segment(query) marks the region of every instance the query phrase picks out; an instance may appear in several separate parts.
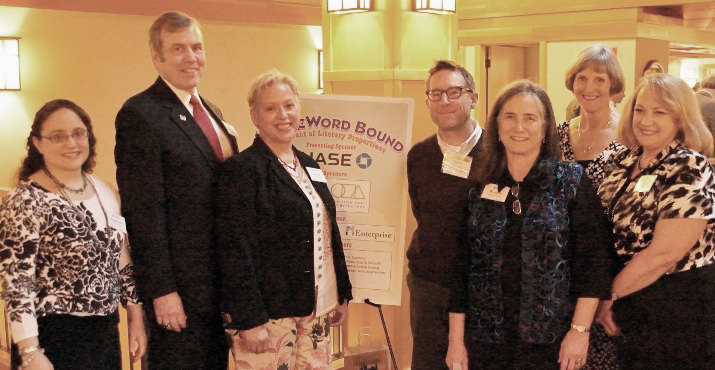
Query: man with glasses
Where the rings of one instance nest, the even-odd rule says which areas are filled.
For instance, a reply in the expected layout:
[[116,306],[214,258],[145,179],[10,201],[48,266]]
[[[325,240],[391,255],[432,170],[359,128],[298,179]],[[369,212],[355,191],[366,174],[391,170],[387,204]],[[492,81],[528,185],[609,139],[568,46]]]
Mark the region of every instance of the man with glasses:
[[429,72],[425,101],[432,120],[437,127],[437,133],[414,145],[408,154],[407,169],[410,196],[417,227],[407,252],[409,270],[407,282],[410,293],[410,311],[413,340],[412,369],[446,369],[445,359],[448,345],[449,305],[452,290],[468,257],[461,247],[460,237],[463,225],[466,221],[466,200],[472,184],[468,179],[475,164],[482,130],[476,121],[471,118],[471,112],[476,106],[478,99],[473,78],[467,70],[451,61],[439,60]]
[[223,121],[220,110],[200,96],[197,90],[205,65],[203,38],[199,24],[194,18],[180,12],[166,12],[155,20],[149,31],[152,62],[159,76],[151,87],[128,100],[117,114],[115,158],[117,166],[117,179],[136,272],[137,290],[145,306],[149,323],[148,363],[150,369],[227,369],[228,347],[224,337],[219,306],[219,264],[217,247],[215,243],[213,207],[216,169],[222,161],[238,151],[234,128]]

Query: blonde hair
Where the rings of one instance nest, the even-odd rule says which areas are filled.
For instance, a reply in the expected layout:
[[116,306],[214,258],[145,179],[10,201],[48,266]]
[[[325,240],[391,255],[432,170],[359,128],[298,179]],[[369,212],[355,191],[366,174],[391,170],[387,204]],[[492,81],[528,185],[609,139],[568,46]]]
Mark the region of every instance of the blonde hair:
[[251,110],[255,109],[256,99],[261,91],[273,85],[281,83],[289,86],[296,98],[298,97],[298,87],[296,81],[291,76],[284,74],[276,69],[273,69],[256,77],[251,84],[249,90],[247,97],[248,104]]
[[667,74],[657,73],[643,77],[626,104],[618,128],[618,140],[623,144],[631,147],[640,145],[636,139],[632,128],[633,114],[639,93],[645,89],[658,101],[663,104],[673,117],[678,129],[677,137],[687,148],[710,157],[713,153],[713,137],[703,120],[695,98],[690,88],[683,80]]
[[589,67],[593,67],[597,72],[604,72],[609,76],[610,82],[610,95],[618,94],[624,90],[625,78],[621,67],[614,52],[610,47],[599,44],[595,44],[580,51],[573,64],[566,73],[565,78],[565,85],[567,89],[573,92],[573,86],[577,74]]

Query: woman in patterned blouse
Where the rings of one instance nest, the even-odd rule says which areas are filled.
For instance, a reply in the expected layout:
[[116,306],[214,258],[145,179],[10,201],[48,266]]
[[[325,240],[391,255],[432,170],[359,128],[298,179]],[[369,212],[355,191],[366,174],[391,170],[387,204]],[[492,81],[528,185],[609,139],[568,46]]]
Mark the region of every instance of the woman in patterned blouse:
[[[614,154],[625,147],[616,138],[616,127],[620,114],[615,110],[613,101],[623,97],[624,77],[620,64],[611,48],[603,45],[592,45],[582,50],[566,74],[565,84],[580,105],[580,115],[558,125],[561,153],[563,161],[576,162],[583,166],[586,174],[597,188],[607,174]],[[616,354],[616,339],[609,337],[601,325],[594,325],[591,335],[591,344],[589,348],[589,361],[585,369],[612,370],[618,369]]]
[[593,186],[578,164],[559,161],[558,141],[551,103],[544,90],[533,82],[524,80],[512,83],[501,92],[487,122],[484,151],[480,153],[475,179],[480,185],[471,189],[468,202],[469,216],[465,250],[469,251],[468,270],[463,278],[465,284],[456,287],[450,310],[449,346],[446,362],[451,370],[459,363],[462,369],[550,369],[574,370],[583,366],[588,362],[589,330],[599,299],[608,297],[613,261],[610,255],[610,232],[606,218]]
[[106,184],[90,174],[95,163],[95,140],[89,116],[83,109],[71,101],[58,99],[46,103],[36,114],[27,143],[28,153],[20,169],[18,186],[9,193],[0,206],[0,271],[3,289],[2,294],[11,326],[13,341],[13,368],[28,369],[121,369],[117,306],[120,301],[126,306],[129,320],[129,342],[132,359],[139,359],[145,351],[146,343],[141,307],[134,289],[131,263],[126,242],[126,232],[120,212],[117,194]]
[[616,132],[615,127],[620,115],[611,106],[611,99],[624,91],[624,75],[615,54],[610,47],[602,45],[593,45],[582,50],[574,63],[566,74],[565,84],[568,89],[572,91],[581,108],[579,116],[561,123],[558,127],[562,157],[564,161],[577,162],[582,165],[597,188],[607,173],[613,154],[624,147],[616,139]]
[[698,369],[708,367],[707,363],[713,356],[715,305],[715,213],[712,206],[715,201],[715,180],[707,157],[713,153],[713,140],[699,113],[694,96],[685,82],[667,74],[652,74],[643,78],[627,105],[618,128],[619,141],[628,147],[615,156],[612,171],[599,188],[599,194],[613,224],[616,250],[625,265],[613,281],[612,300],[601,302],[598,318],[610,335],[625,334],[626,342],[618,354],[623,367],[629,369]]

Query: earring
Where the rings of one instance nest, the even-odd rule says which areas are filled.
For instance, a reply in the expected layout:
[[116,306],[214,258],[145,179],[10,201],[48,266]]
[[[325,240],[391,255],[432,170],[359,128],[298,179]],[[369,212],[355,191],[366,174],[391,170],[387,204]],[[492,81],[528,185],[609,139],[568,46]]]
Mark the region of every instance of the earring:
[[542,144],[545,144],[546,141],[545,138],[546,137],[542,138]]

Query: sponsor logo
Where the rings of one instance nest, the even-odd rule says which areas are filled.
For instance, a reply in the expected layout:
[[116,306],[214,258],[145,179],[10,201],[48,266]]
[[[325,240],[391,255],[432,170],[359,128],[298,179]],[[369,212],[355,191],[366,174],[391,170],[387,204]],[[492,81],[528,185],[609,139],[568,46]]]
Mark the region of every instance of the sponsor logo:
[[362,169],[366,169],[371,166],[372,162],[372,158],[366,153],[361,153],[356,157],[356,161],[355,161],[357,166]]

